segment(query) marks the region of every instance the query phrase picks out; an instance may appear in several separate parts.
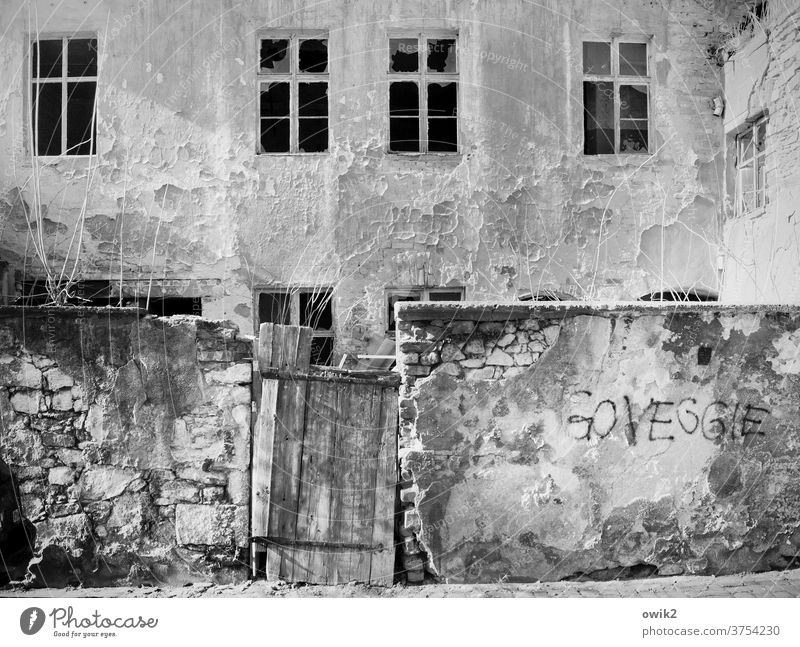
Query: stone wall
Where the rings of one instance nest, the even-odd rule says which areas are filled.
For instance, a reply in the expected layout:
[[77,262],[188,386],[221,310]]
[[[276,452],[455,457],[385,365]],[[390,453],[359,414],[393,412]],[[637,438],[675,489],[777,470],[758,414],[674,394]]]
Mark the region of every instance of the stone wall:
[[608,578],[653,574],[718,574],[796,566],[800,551],[800,329],[800,310],[774,307],[730,308],[715,304],[588,306],[575,303],[554,305],[401,304],[398,308],[398,349],[403,381],[401,392],[401,463],[406,567],[420,580],[424,563],[429,573],[454,582],[557,580],[578,577]]
[[151,318],[133,309],[40,309],[0,307],[0,454],[17,480],[24,515],[32,531],[33,557],[26,577],[35,585],[96,584],[123,581],[179,582],[200,579],[230,580],[245,576],[249,501],[251,344],[230,324],[191,317]]

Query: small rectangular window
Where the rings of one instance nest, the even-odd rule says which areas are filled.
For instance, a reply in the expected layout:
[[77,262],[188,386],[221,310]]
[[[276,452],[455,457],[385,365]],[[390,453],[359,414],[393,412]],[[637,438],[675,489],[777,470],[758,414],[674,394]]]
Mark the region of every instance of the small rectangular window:
[[[390,152],[445,153],[458,153],[459,128],[458,123],[458,78],[457,39],[453,36],[418,35],[389,39],[389,148]],[[425,53],[423,64],[420,64],[420,51]]]
[[333,363],[334,340],[333,291],[329,288],[287,288],[259,291],[257,296],[258,314],[258,325],[265,323],[306,326],[313,328],[311,363],[315,365],[329,365]]
[[35,154],[39,156],[90,155],[95,153],[96,127],[96,100],[98,65],[97,38],[40,38],[31,42],[30,70],[31,88],[31,124]]
[[451,301],[464,301],[464,287],[458,287],[436,288],[416,287],[409,288],[393,288],[387,289],[385,297],[386,309],[385,320],[387,324],[387,335],[394,335],[395,328],[394,305],[399,302],[411,302],[434,301],[442,302]]
[[767,129],[768,121],[766,117],[762,117],[747,125],[736,137],[736,182],[735,213],[737,217],[756,213],[765,207],[769,202],[767,190],[768,180],[766,161],[768,149]]
[[622,153],[647,153],[650,148],[649,122],[650,84],[648,57],[648,44],[643,42],[629,42],[613,39],[605,42],[584,41],[583,46],[583,62],[584,154],[591,155]]
[[329,127],[328,74],[329,62],[327,38],[293,34],[287,38],[260,38],[259,91],[259,153],[319,153],[329,150]]

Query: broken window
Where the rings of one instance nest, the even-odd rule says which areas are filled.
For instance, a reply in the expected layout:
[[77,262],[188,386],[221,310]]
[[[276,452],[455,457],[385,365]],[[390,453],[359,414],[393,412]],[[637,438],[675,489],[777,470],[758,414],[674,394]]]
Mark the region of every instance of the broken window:
[[458,87],[457,40],[455,35],[418,35],[389,38],[389,148],[390,152],[447,153],[458,151]]
[[622,153],[647,153],[649,149],[649,121],[650,83],[647,42],[626,42],[614,39],[606,42],[584,41],[583,49],[584,154],[591,155]]
[[33,149],[38,156],[90,155],[95,153],[96,125],[96,108],[95,101],[97,85],[98,62],[96,38],[64,38],[37,39],[31,42],[31,126]]
[[328,39],[321,37],[311,37],[307,34],[290,34],[284,36],[260,39],[258,83],[259,93],[259,153],[315,153],[327,151],[329,147],[328,56]]
[[395,328],[394,305],[398,302],[407,302],[438,301],[442,302],[451,301],[455,302],[464,300],[464,296],[465,292],[463,287],[442,287],[434,288],[415,287],[411,288],[395,288],[387,289],[385,298],[386,302],[386,311],[387,335],[394,335]]
[[736,182],[735,215],[740,216],[756,213],[768,204],[766,160],[767,148],[767,118],[763,116],[751,123],[736,135]]
[[311,359],[311,365],[331,365],[333,360],[334,340],[334,323],[332,301],[333,292],[330,288],[313,287],[311,288],[291,288],[259,291],[258,296],[258,326],[262,323],[307,326],[313,328]]

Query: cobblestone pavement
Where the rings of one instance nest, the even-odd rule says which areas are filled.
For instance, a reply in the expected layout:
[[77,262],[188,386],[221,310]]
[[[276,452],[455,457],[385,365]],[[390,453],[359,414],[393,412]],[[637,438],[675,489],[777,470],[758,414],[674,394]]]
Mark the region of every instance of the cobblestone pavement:
[[682,597],[696,598],[709,597],[733,597],[758,598],[800,597],[800,570],[714,577],[710,576],[670,577],[602,582],[570,582],[515,584],[504,583],[473,585],[440,584],[417,586],[396,586],[388,588],[352,584],[336,586],[311,586],[259,581],[228,585],[196,584],[176,588],[147,586],[74,589],[7,589],[0,592],[0,597],[152,597],[156,598],[231,597],[393,597],[430,598],[530,597],[591,598],[650,597],[659,598]]

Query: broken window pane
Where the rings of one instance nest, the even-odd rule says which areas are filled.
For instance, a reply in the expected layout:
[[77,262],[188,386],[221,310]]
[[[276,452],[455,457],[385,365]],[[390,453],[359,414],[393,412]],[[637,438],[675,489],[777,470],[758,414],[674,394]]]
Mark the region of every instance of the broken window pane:
[[290,73],[289,45],[289,41],[285,39],[262,39],[260,51],[260,66],[261,72],[276,73]]
[[583,70],[585,74],[606,75],[611,75],[611,50],[610,43],[585,41],[583,44]]
[[647,45],[643,43],[619,43],[619,74],[629,76],[647,76]]
[[315,152],[324,152],[328,150],[328,123],[327,119],[313,118],[300,118],[298,125],[298,132],[299,148],[300,152],[310,153]]
[[327,72],[328,62],[328,47],[326,39],[311,39],[307,40],[301,40],[299,44],[299,72],[321,74]]
[[397,294],[389,293],[387,300],[387,331],[394,332],[395,328],[394,305],[398,302],[416,302],[421,301],[422,296],[421,291],[413,294]]
[[259,316],[259,323],[290,324],[290,295],[286,293],[270,293],[268,292],[259,294],[258,310]]
[[67,83],[67,153],[74,155],[89,155],[94,153],[93,146],[94,138],[92,129],[96,126],[93,122],[96,82]]
[[262,117],[268,117],[289,116],[289,82],[279,82],[277,83],[261,83],[260,109]]
[[457,120],[457,83],[428,83],[428,150],[434,152],[457,152],[458,129]]
[[583,85],[584,93],[584,153],[588,155],[609,154],[614,153],[614,87],[612,82],[593,82],[585,81]]
[[260,136],[261,152],[269,153],[290,152],[290,125],[288,117],[283,119],[262,119]]
[[41,156],[61,154],[62,106],[61,90],[62,83],[51,83],[33,84],[34,96],[32,104],[33,122],[36,126],[36,154]]
[[92,76],[97,76],[97,39],[72,39],[68,41],[67,50],[67,75],[71,77]]
[[327,366],[332,365],[334,341],[333,337],[327,336],[312,336],[310,363],[317,366]]
[[757,143],[756,148],[756,152],[759,153],[764,152],[766,143],[766,121],[762,121],[757,127],[756,137]]
[[332,294],[328,289],[323,291],[303,292],[299,293],[300,321],[300,326],[309,326],[317,330],[330,330],[333,326],[332,299]]
[[429,116],[453,117],[457,115],[457,85],[454,81],[449,83],[428,83],[428,112]]
[[456,62],[456,41],[453,39],[429,39],[427,42],[428,46],[427,59],[427,68],[429,72],[448,73],[456,73],[457,69]]
[[53,39],[51,40],[40,40],[32,42],[32,78],[53,78],[62,76],[62,57],[63,43],[61,39]]
[[418,39],[401,38],[399,39],[390,39],[390,71],[395,73],[406,72],[417,72],[419,69]]
[[403,81],[390,83],[390,116],[417,116],[419,113],[419,93],[417,84],[412,81]]
[[325,82],[316,82],[314,83],[299,83],[299,114],[301,117],[308,116],[327,116],[328,112],[328,94],[327,96],[328,84]]

